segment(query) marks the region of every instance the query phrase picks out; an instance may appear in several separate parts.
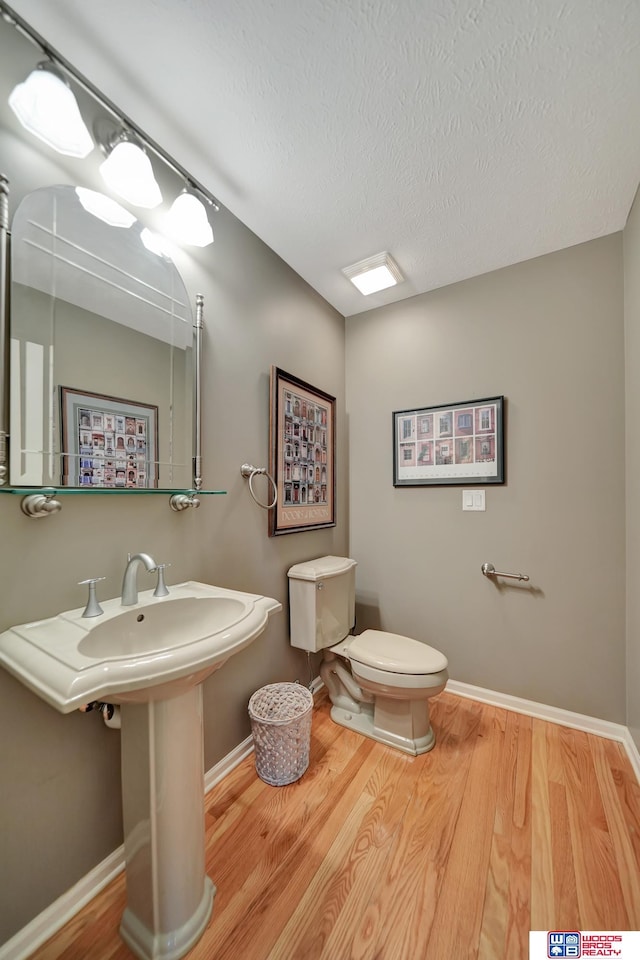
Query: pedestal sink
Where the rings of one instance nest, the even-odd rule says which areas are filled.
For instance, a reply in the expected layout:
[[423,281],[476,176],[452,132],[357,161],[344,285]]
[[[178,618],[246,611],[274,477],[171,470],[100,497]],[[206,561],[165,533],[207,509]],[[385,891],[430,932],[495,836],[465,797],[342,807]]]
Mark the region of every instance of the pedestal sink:
[[283,609],[277,600],[190,581],[173,587],[168,598],[154,598],[151,590],[140,594],[137,604],[123,607],[119,598],[104,602],[101,617],[82,618],[83,607],[48,619],[12,627],[0,635],[0,664],[59,712],[67,713],[94,699],[121,704],[122,730],[122,784],[127,880],[127,906],[119,929],[124,940],[142,960],[176,960],[184,955],[202,935],[211,913],[215,888],[204,867],[204,799],[202,681],[262,633],[271,614]]

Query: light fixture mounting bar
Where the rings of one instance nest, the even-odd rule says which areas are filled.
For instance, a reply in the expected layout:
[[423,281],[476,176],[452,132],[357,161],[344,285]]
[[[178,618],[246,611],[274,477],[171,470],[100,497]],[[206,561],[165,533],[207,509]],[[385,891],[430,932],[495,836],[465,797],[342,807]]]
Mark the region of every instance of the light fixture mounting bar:
[[7,22],[11,23],[34,44],[56,65],[61,68],[81,87],[88,93],[104,108],[141,140],[145,147],[149,149],[172,170],[203,196],[216,212],[221,208],[219,202],[209,190],[200,183],[183,167],[175,159],[169,155],[133,121],[125,114],[53,47],[3,0],[0,0],[0,14]]

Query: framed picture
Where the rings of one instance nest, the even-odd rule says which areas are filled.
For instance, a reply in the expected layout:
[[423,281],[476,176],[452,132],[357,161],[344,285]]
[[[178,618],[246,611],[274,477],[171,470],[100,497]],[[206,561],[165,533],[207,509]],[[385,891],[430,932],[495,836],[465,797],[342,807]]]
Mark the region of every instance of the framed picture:
[[409,410],[393,412],[393,486],[426,485],[504,484],[503,396]]
[[277,489],[277,504],[269,513],[269,532],[270,536],[335,526],[335,398],[274,366],[270,378],[271,409],[270,414],[270,472]]
[[60,390],[62,453],[62,485],[78,487],[113,488],[155,488],[158,482],[158,407],[62,386]]

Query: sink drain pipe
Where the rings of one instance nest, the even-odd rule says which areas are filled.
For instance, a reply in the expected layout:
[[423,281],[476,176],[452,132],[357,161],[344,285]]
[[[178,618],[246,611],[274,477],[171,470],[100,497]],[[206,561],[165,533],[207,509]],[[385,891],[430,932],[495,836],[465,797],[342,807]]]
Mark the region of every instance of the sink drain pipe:
[[121,713],[120,706],[104,702],[92,701],[84,705],[79,708],[80,712],[87,713],[97,709],[102,714],[102,718],[106,726],[112,729],[121,729]]

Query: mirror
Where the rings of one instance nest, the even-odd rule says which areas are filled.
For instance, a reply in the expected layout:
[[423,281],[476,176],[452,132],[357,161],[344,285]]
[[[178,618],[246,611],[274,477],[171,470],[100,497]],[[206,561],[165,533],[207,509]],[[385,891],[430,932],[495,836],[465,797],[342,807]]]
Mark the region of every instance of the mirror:
[[[8,104],[10,94],[44,58],[44,40],[0,0],[0,205],[0,489],[44,487],[135,492],[202,490],[200,373],[203,320],[202,297],[187,292],[180,270],[188,274],[191,262],[188,250],[176,248],[169,257],[145,246],[149,231],[161,231],[170,205],[187,184],[209,195],[160,147],[149,140],[97,90],[49,47],[46,52],[65,67],[63,71],[95,144],[85,159],[61,154],[23,128]],[[158,208],[143,211],[119,199],[121,213],[130,214],[128,226],[112,226],[87,210],[82,188],[108,195],[99,170],[104,157],[98,133],[125,125],[145,143],[164,201]]]
[[128,226],[113,226],[84,208],[92,196],[69,185],[54,185],[25,195],[12,220],[10,312],[10,484],[20,486],[60,486],[139,489],[143,488],[186,489],[192,485],[191,462],[193,375],[193,321],[185,284],[171,259],[144,246],[144,224],[131,216]]

